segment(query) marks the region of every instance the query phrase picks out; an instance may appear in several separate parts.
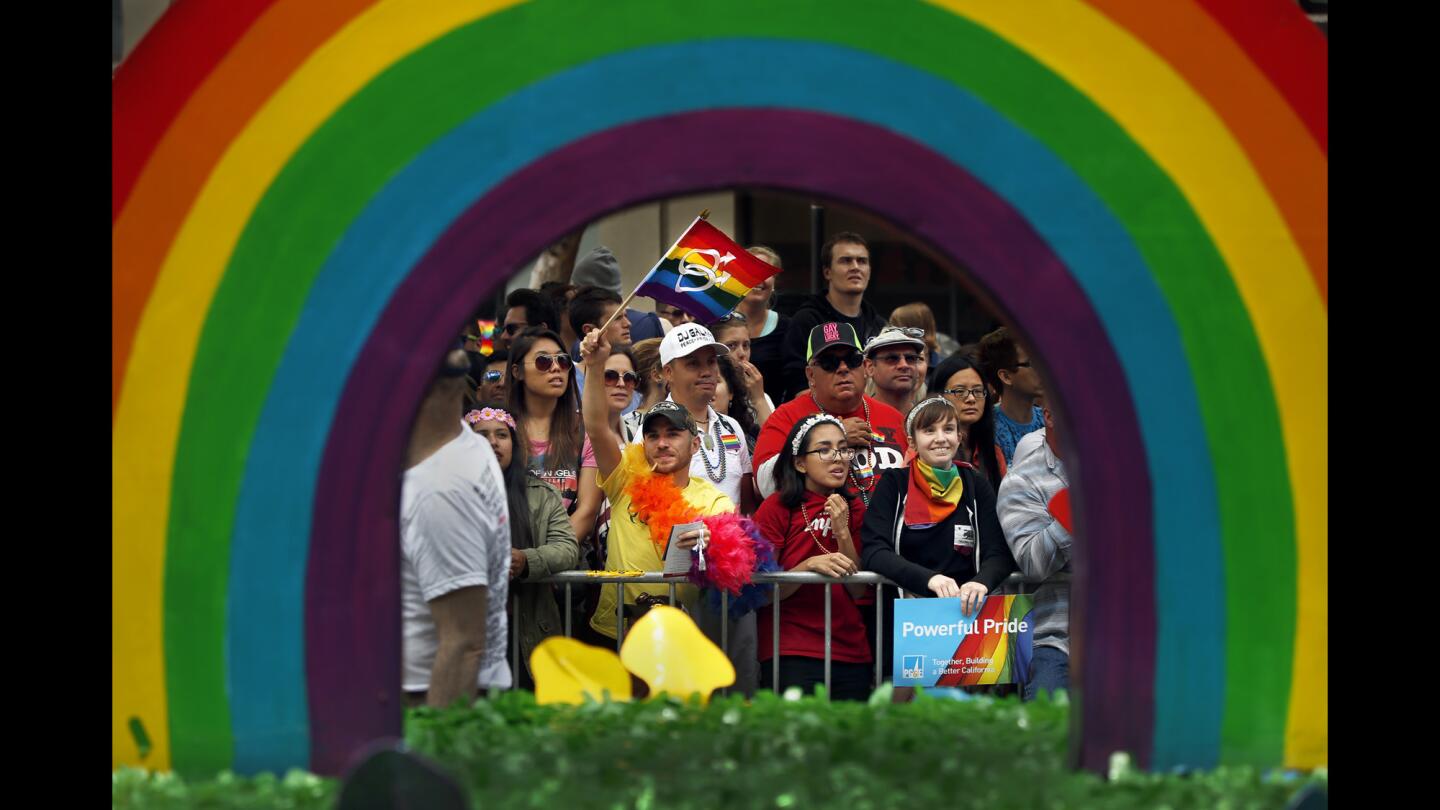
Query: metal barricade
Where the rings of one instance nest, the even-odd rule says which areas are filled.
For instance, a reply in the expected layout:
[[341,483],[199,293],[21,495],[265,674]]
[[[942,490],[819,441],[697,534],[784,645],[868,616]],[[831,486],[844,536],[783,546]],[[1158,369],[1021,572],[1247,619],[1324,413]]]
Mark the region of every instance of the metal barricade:
[[[665,576],[660,572],[647,572],[637,575],[602,574],[578,570],[558,573],[547,577],[511,583],[510,600],[513,627],[518,628],[521,616],[516,585],[548,584],[565,586],[565,637],[573,637],[572,618],[573,611],[572,588],[577,582],[616,586],[616,649],[618,653],[626,636],[623,587],[628,584],[668,584],[668,599],[671,606],[676,605],[676,585],[690,583],[682,578]],[[786,584],[860,584],[876,586],[875,680],[880,684],[883,670],[884,634],[884,586],[899,587],[896,583],[876,573],[862,572],[842,577],[832,577],[812,572],[761,572],[752,577],[753,583]],[[1023,587],[1050,584],[1070,585],[1070,574],[1058,573],[1044,579],[1027,578],[1017,572],[1012,574],[999,584],[993,594],[1004,594],[1021,591]],[[824,588],[825,623],[824,650],[824,680],[827,698],[831,688],[832,634],[832,589]],[[772,600],[772,689],[779,692],[780,629],[781,600]],[[728,593],[722,593],[721,649],[728,657]],[[511,631],[511,672],[520,672],[518,632]]]

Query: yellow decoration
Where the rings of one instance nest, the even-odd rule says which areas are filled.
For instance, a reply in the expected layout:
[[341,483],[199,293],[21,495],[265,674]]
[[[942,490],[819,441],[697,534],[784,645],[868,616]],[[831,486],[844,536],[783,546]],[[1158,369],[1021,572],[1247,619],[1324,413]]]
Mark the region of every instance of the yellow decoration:
[[735,680],[735,671],[727,656],[702,633],[690,617],[676,607],[655,606],[635,623],[625,638],[619,657],[626,668],[647,683],[653,697],[665,693],[683,698],[699,694],[702,704],[707,703],[713,690],[733,684]]
[[553,703],[582,704],[587,696],[598,702],[607,699],[617,702],[627,702],[632,699],[631,678],[617,655],[609,649],[588,645],[574,639],[557,636],[545,639],[532,651],[530,664],[535,682],[535,695],[537,703],[544,705]]

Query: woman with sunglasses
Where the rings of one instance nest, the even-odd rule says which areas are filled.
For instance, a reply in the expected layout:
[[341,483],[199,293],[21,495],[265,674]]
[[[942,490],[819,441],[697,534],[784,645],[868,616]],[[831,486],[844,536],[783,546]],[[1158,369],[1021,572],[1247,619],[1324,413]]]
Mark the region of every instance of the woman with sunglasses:
[[595,461],[589,440],[585,437],[578,406],[572,359],[562,348],[559,335],[551,330],[531,327],[521,331],[510,347],[511,367],[506,410],[516,418],[518,435],[524,440],[530,473],[558,489],[577,538],[589,538],[600,508],[600,491],[595,485]]
[[[912,596],[960,597],[962,610],[968,617],[978,610],[986,596],[1017,568],[995,511],[996,493],[985,478],[966,465],[954,463],[960,445],[959,426],[954,407],[946,398],[935,397],[918,404],[906,417],[906,432],[917,456],[905,467],[884,472],[866,511],[861,530],[862,567],[886,577]],[[877,629],[892,639],[894,609],[886,609],[886,627]],[[887,600],[894,598],[892,589],[883,589]]]
[[640,432],[640,425],[645,412],[656,403],[666,398],[667,390],[661,369],[659,350],[663,338],[650,338],[635,342],[630,347],[630,353],[634,366],[634,370],[639,379],[638,389],[642,397],[640,405],[622,418],[625,427],[629,432],[627,436],[631,437]]
[[529,670],[530,653],[545,638],[562,633],[564,625],[552,589],[547,585],[531,581],[576,568],[580,554],[571,525],[557,491],[527,472],[524,444],[518,440],[516,420],[500,403],[491,401],[465,414],[465,420],[473,430],[488,441],[501,468],[507,494],[511,544],[511,593],[515,595],[520,616],[518,628],[512,613],[510,631],[518,641],[522,666],[514,674],[519,688],[533,689],[533,675]]
[[[857,573],[860,564],[859,543],[863,507],[846,486],[854,451],[847,444],[843,423],[837,417],[816,413],[796,424],[789,432],[774,472],[776,492],[763,502],[753,518],[758,528],[774,545],[777,560],[785,571],[811,572],[836,577]],[[871,690],[873,660],[862,611],[856,600],[866,593],[863,584],[781,584],[775,597],[780,603],[778,691],[798,685],[807,693],[825,681],[824,664],[825,624],[824,588],[831,588],[831,696],[840,700],[866,700]],[[762,687],[776,687],[772,606],[765,606],[757,615],[758,645]]]
[[983,472],[988,481],[997,491],[1006,469],[1003,453],[996,443],[993,408],[988,407],[988,391],[974,362],[962,354],[955,354],[943,361],[936,370],[934,377],[938,393],[943,396],[955,407],[960,433],[961,447],[955,458]]
[[[622,416],[622,412],[631,402],[639,381],[631,351],[623,346],[613,345],[605,363],[604,380],[607,408],[607,420],[612,430],[624,440],[618,446],[622,449],[633,440],[637,432]],[[592,482],[593,486],[599,494],[601,505],[595,524],[594,543],[587,543],[585,551],[591,569],[603,569],[606,559],[611,509],[611,505],[597,482]]]

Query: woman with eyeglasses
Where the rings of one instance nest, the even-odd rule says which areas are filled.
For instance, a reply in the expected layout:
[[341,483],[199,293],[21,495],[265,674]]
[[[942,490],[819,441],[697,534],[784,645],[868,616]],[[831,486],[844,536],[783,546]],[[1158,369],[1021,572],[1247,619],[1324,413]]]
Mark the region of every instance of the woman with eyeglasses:
[[[963,614],[973,616],[985,599],[1017,566],[1002,531],[995,508],[996,492],[983,475],[954,460],[961,443],[956,410],[946,398],[934,397],[919,404],[907,415],[905,430],[916,456],[906,467],[884,471],[866,510],[861,531],[862,568],[879,574],[898,584],[905,594],[917,596],[960,597]],[[886,609],[886,627],[877,630],[892,639],[894,609]],[[886,601],[895,598],[890,589],[884,589]]]
[[[800,421],[790,430],[774,471],[775,492],[759,508],[753,518],[761,533],[775,545],[777,560],[785,571],[811,572],[836,577],[857,573],[860,566],[859,540],[863,506],[846,487],[854,452],[848,445],[842,421],[822,412]],[[780,603],[778,691],[797,685],[807,693],[825,681],[824,664],[825,623],[824,588],[831,588],[831,697],[843,700],[866,700],[871,692],[873,659],[861,608],[856,601],[866,590],[862,584],[779,584],[775,597]],[[775,644],[772,606],[765,606],[757,615],[758,645],[762,687],[775,687]]]
[[559,335],[551,330],[531,327],[521,331],[510,347],[510,380],[506,410],[516,418],[518,435],[525,441],[529,471],[541,480],[551,484],[559,491],[577,539],[589,537],[600,508],[600,491],[595,484],[596,464],[589,440],[585,436],[579,411],[572,360],[562,347]]
[[989,483],[997,490],[1006,471],[1003,453],[995,442],[994,411],[988,405],[988,390],[975,363],[962,354],[955,354],[945,360],[936,370],[934,380],[939,394],[944,397],[955,407],[961,436],[961,447],[956,458],[972,467],[983,471]]
[[562,634],[564,626],[551,586],[541,583],[523,584],[577,567],[580,556],[573,530],[558,492],[526,471],[525,444],[518,440],[517,422],[501,403],[490,401],[467,413],[464,418],[473,430],[488,441],[500,466],[507,494],[511,545],[511,593],[515,595],[519,609],[519,626],[515,627],[515,615],[510,615],[511,631],[518,640],[522,665],[514,674],[519,688],[533,689],[533,675],[529,670],[530,653],[546,637]]

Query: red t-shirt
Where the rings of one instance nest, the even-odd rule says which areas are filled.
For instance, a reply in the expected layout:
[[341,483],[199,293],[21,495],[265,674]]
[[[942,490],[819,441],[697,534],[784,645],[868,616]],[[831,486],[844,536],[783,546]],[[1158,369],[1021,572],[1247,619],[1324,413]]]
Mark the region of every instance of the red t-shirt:
[[[782,569],[792,570],[811,557],[839,551],[839,545],[831,531],[830,520],[824,511],[825,498],[807,490],[802,501],[805,512],[789,509],[780,503],[778,494],[766,498],[752,518],[762,534],[775,545],[777,559]],[[823,659],[825,623],[823,586],[818,584],[800,585],[796,592],[780,602],[780,654]],[[871,663],[873,659],[860,608],[842,584],[833,584],[832,588],[832,660],[850,663]],[[758,660],[769,661],[774,651],[772,606],[766,604],[757,614]],[[855,498],[850,505],[850,532],[858,553],[863,510],[861,502]],[[814,536],[805,529],[804,513],[809,515]]]
[[[871,427],[875,435],[870,449],[859,448],[852,465],[855,480],[850,485],[869,492],[873,490],[880,470],[904,467],[908,444],[903,428],[903,417],[893,408],[863,394],[863,403],[850,413],[832,414],[842,420],[853,417],[865,419],[868,404]],[[756,468],[779,454],[789,433],[796,423],[821,410],[808,394],[796,398],[778,407],[764,423],[752,457]]]

